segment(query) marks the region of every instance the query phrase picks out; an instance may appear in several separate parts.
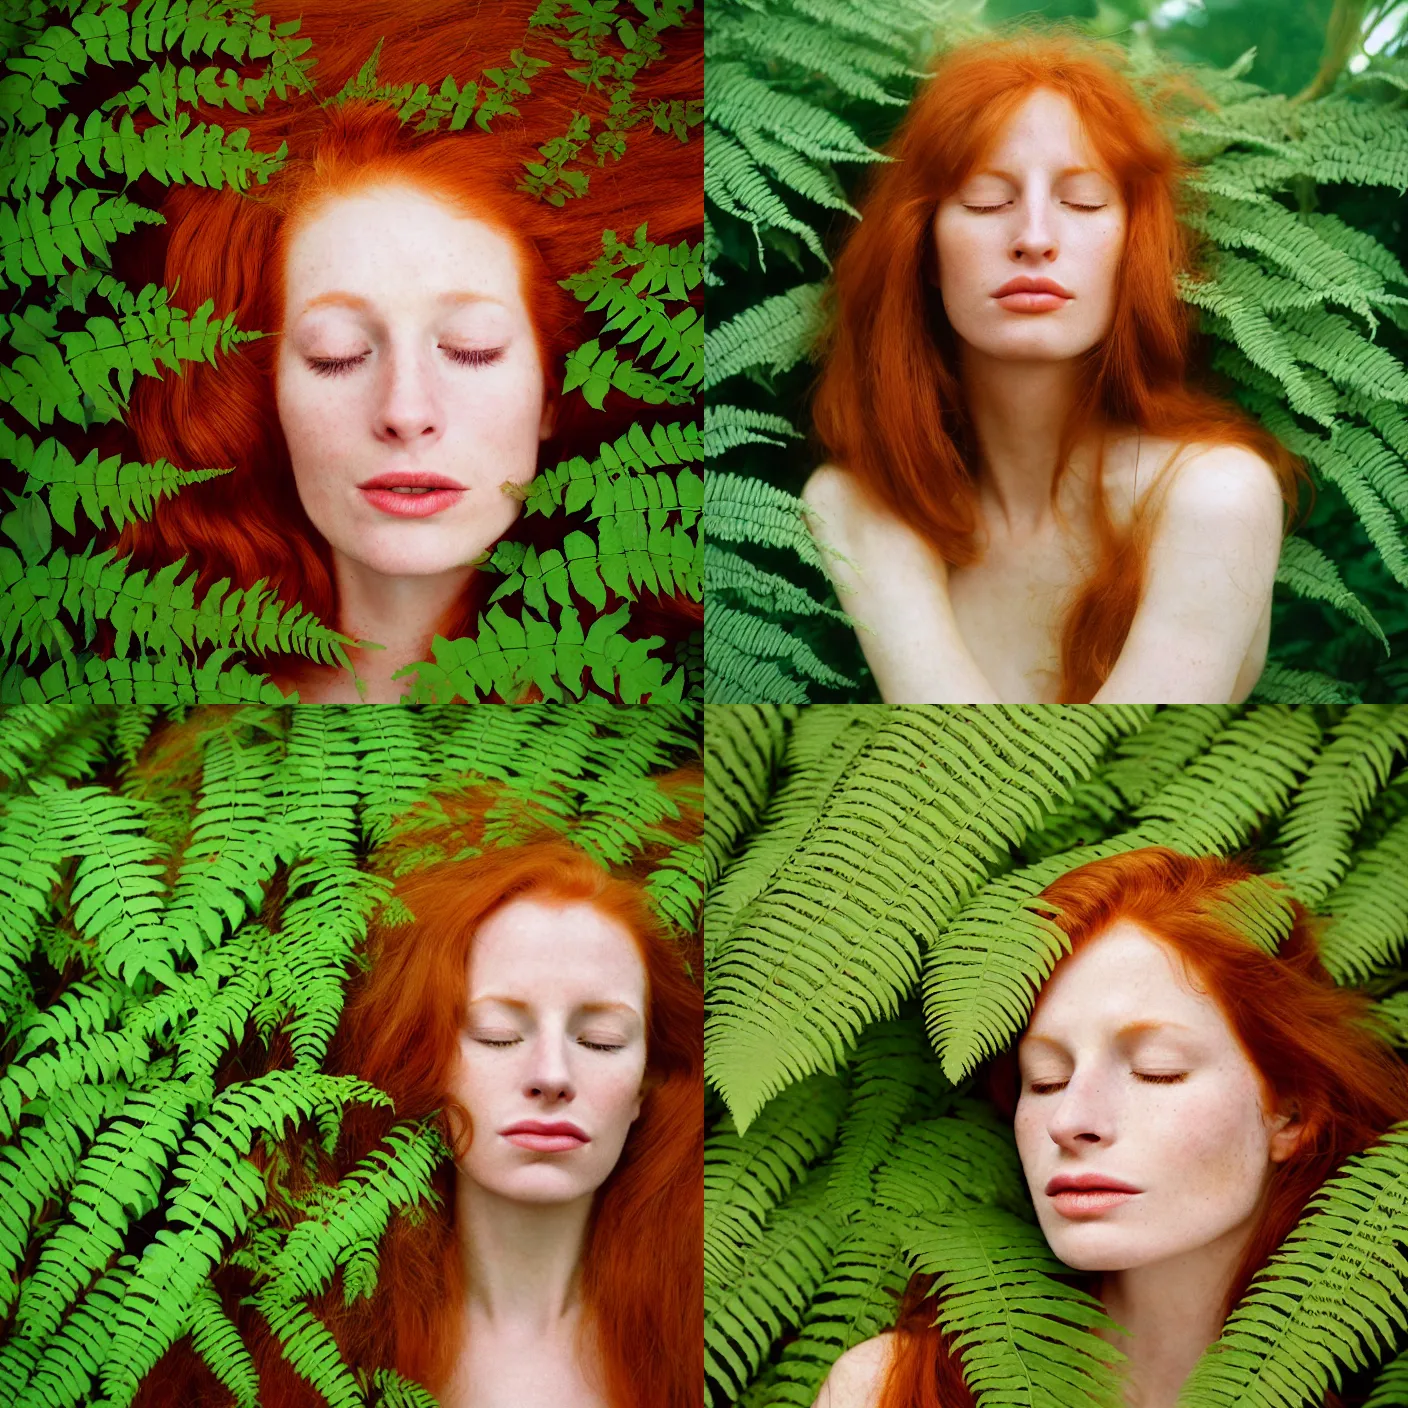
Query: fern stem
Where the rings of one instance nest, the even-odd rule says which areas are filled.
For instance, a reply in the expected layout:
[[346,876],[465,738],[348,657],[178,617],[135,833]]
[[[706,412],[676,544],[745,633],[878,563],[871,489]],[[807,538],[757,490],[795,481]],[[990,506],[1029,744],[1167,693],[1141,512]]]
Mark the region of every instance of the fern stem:
[[1318,70],[1311,82],[1291,100],[1295,103],[1311,101],[1329,91],[1354,52],[1362,42],[1364,13],[1366,0],[1336,0],[1327,26],[1325,44]]

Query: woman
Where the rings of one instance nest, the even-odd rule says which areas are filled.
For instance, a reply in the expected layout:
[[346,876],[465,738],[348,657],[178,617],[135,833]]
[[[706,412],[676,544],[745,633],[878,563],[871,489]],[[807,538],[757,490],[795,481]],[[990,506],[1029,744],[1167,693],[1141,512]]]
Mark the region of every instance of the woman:
[[[392,1123],[435,1118],[451,1155],[434,1174],[438,1202],[394,1217],[379,1245],[375,1293],[348,1306],[336,1281],[315,1309],[354,1368],[391,1368],[434,1393],[445,1408],[558,1405],[604,1408],[698,1408],[702,1401],[702,994],[653,914],[639,879],[611,875],[565,842],[551,839],[493,850],[473,859],[442,862],[398,882],[396,895],[413,917],[372,934],[370,967],[350,994],[328,1066],[375,1083],[394,1097],[395,1110],[356,1106],[345,1115],[334,1172],[340,1177],[381,1142]],[[264,1325],[237,1308],[248,1279],[227,1267],[221,1293],[255,1353],[263,1408],[311,1408],[322,1399],[292,1368]],[[144,1383],[141,1407],[228,1401],[185,1347],[177,1347]]]
[[1189,385],[1189,327],[1175,287],[1193,256],[1174,210],[1181,163],[1116,67],[1117,52],[1065,37],[1028,35],[982,41],[946,56],[913,103],[836,265],[826,362],[816,393],[813,422],[829,458],[803,489],[808,515],[884,700],[930,702],[1227,702],[1245,699],[1264,665],[1284,503],[1294,499],[1295,463],[1279,443],[1232,407]]
[[[994,1069],[995,1094],[1015,1113],[1015,1140],[1042,1230],[1056,1256],[1088,1279],[1123,1335],[1105,1334],[1124,1353],[1125,1400],[1142,1408],[1172,1408],[1184,1381],[1261,1268],[1300,1218],[1310,1198],[1349,1156],[1367,1149],[1408,1113],[1408,1077],[1401,1062],[1362,1022],[1368,999],[1333,985],[1320,964],[1306,913],[1296,905],[1294,926],[1273,957],[1231,926],[1221,902],[1249,870],[1235,862],[1146,848],[1076,868],[1042,893],[1072,949],[1044,984],[1016,1056]],[[971,1408],[974,1400],[962,1377],[961,1358],[933,1325],[937,1304],[920,1280],[908,1292],[896,1331],[859,1344],[837,1361],[817,1400],[818,1408]]]
[[[602,229],[637,230],[662,243],[693,234],[701,204],[692,150],[645,121],[619,136],[625,154],[590,172],[585,194],[557,208],[519,189],[540,145],[559,139],[578,107],[592,107],[547,30],[530,28],[531,3],[488,7],[466,20],[462,6],[431,0],[395,7],[363,3],[271,8],[274,20],[300,19],[316,55],[319,96],[295,94],[242,117],[252,149],[289,152],[270,183],[245,190],[175,186],[161,205],[167,226],[138,245],[139,276],[164,282],[188,310],[213,299],[215,315],[271,335],[238,346],[215,367],[195,361],[166,379],[140,379],[129,416],[143,456],[193,468],[233,465],[233,473],[190,487],[124,532],[118,548],[149,568],[187,558],[203,590],[222,578],[245,588],[260,580],[361,645],[349,652],[355,672],[293,656],[272,660],[274,681],[306,702],[395,702],[415,683],[404,667],[431,657],[436,637],[470,636],[497,580],[478,570],[510,532],[543,549],[563,539],[562,517],[521,519],[525,487],[538,471],[624,433],[640,408],[613,401],[604,416],[562,395],[565,355],[594,336],[585,307],[559,284],[602,256]],[[481,128],[421,130],[386,100],[327,101],[365,62],[380,38],[377,82],[470,85],[526,45],[534,51],[528,94]],[[688,36],[666,36],[665,53],[636,74],[633,102],[692,91],[699,57]],[[669,599],[644,604],[637,621],[678,639],[697,623],[697,613]],[[198,116],[228,127],[229,115],[215,108]]]

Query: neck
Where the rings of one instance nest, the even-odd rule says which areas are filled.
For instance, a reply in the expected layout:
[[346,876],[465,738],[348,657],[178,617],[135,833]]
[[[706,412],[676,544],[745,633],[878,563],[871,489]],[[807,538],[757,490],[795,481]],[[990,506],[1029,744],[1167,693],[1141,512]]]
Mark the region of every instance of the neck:
[[592,1202],[591,1195],[565,1203],[529,1204],[501,1198],[459,1173],[455,1183],[456,1225],[469,1316],[497,1328],[515,1328],[546,1336],[578,1317],[580,1297],[580,1272]]
[[1016,361],[994,357],[962,342],[960,363],[965,399],[982,458],[979,486],[987,515],[996,517],[1010,533],[1032,533],[1044,527],[1052,517],[1052,489],[1055,481],[1061,433],[1079,391],[1079,369],[1076,360]]
[[443,630],[476,570],[468,566],[425,576],[391,576],[375,572],[333,551],[338,607],[337,630],[353,639],[368,642],[371,648],[350,648],[347,653],[357,680],[339,667],[305,664],[289,682],[297,686],[302,702],[346,702],[397,703],[414,684],[414,677],[393,678],[405,666],[429,659],[435,636]]
[[1204,1351],[1218,1338],[1222,1330],[1224,1305],[1234,1274],[1252,1232],[1251,1225],[1243,1225],[1214,1242],[1186,1254],[1132,1270],[1105,1274],[1099,1293],[1106,1312],[1124,1333],[1104,1332],[1104,1337],[1126,1354],[1125,1399],[1130,1408],[1174,1408],[1183,1385]]

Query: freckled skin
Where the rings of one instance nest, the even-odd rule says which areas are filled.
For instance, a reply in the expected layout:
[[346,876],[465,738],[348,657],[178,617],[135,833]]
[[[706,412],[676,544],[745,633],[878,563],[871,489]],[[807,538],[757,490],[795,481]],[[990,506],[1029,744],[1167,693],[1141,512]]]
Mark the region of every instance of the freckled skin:
[[[487,223],[461,216],[440,200],[409,187],[389,186],[325,201],[292,234],[287,253],[284,329],[276,365],[276,403],[302,506],[335,555],[367,571],[392,578],[427,576],[464,568],[507,532],[522,508],[501,486],[526,484],[535,474],[540,441],[551,432],[542,369],[512,240]],[[466,489],[458,503],[428,518],[396,518],[367,503],[357,486],[381,473],[416,468],[445,475]],[[347,291],[369,300],[365,310],[329,305],[302,312],[308,301],[330,291]],[[337,375],[319,374],[311,362],[352,358],[364,353],[364,361]],[[467,365],[454,361],[449,351],[503,351],[490,365]],[[486,301],[455,305],[438,300],[449,289],[487,294]]]
[[[645,970],[635,941],[624,927],[586,903],[552,904],[524,898],[504,906],[483,923],[476,936],[469,961],[466,1015],[449,1091],[471,1114],[473,1139],[457,1166],[462,1174],[493,1195],[525,1203],[566,1202],[593,1194],[615,1167],[633,1121],[639,1115],[646,1056],[644,1032]],[[570,1121],[583,1129],[592,1142],[570,1153],[548,1155],[526,1151],[500,1137],[499,1131],[522,1120]],[[631,1009],[590,1014],[582,1008],[600,1002]],[[491,1001],[490,996],[512,999],[520,1008]]]
[[[1132,922],[1120,920],[1060,964],[1042,993],[1021,1046],[1022,1089],[1015,1122],[1017,1144],[1043,1232],[1058,1258],[1077,1270],[1113,1272],[1145,1267],[1247,1234],[1277,1161],[1292,1151],[1287,1116],[1269,1114],[1262,1080],[1214,999],[1194,989],[1172,950]],[[1087,1172],[1115,1177],[1142,1191],[1096,1218],[1064,1217],[1044,1189],[1054,1175]],[[1152,1031],[1129,1034],[1130,1023],[1161,1023]],[[1176,1083],[1152,1083],[1151,1077],[1181,1074]]]

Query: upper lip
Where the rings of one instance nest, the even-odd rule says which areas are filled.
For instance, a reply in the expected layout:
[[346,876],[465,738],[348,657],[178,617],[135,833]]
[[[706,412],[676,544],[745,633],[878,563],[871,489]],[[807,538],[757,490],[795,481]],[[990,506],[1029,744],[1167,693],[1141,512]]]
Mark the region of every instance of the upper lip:
[[1052,279],[1027,276],[1017,276],[1010,280],[995,292],[993,297],[1000,298],[1013,293],[1024,292],[1049,293],[1068,298],[1074,297],[1070,291]]
[[1045,1194],[1050,1197],[1065,1191],[1092,1191],[1097,1190],[1136,1193],[1143,1191],[1127,1182],[1105,1175],[1091,1172],[1079,1174],[1063,1174],[1052,1177],[1045,1187]]
[[569,1135],[585,1141],[589,1138],[581,1128],[570,1122],[560,1121],[548,1122],[532,1120],[524,1120],[500,1130],[500,1134],[505,1136],[517,1133],[548,1135]]
[[359,489],[386,489],[402,487],[429,488],[460,490],[465,487],[446,476],[425,471],[408,469],[389,472],[376,476],[358,485]]

